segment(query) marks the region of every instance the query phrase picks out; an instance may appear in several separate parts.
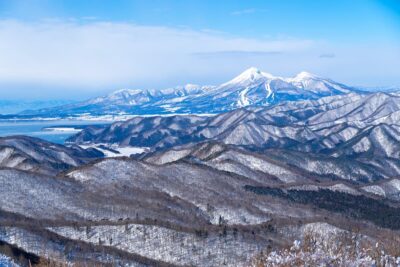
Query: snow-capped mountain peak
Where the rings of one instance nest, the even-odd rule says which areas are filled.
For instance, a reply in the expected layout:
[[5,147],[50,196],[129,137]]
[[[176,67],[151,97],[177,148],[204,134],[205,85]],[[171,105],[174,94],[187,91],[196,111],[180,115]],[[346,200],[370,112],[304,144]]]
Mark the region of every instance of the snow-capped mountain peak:
[[225,82],[222,86],[226,85],[235,84],[243,84],[255,82],[262,80],[274,79],[275,77],[271,74],[264,72],[263,72],[257,68],[253,67],[251,67],[240,74],[231,80],[226,83]]
[[308,72],[303,71],[299,73],[294,77],[290,78],[283,79],[287,82],[305,92],[311,92],[311,93],[324,96],[340,94],[345,94],[357,91],[352,88],[344,85]]
[[121,89],[116,91],[115,91],[109,94],[108,97],[119,97],[124,96],[126,97],[138,94],[143,92],[143,90],[139,89]]
[[299,73],[292,79],[295,80],[299,80],[310,79],[321,78],[316,75],[305,71],[303,71]]
[[295,83],[293,84],[299,83],[310,80],[325,80],[319,76],[306,71],[303,71],[297,74],[293,77],[282,79],[289,83]]
[[318,76],[305,71],[301,72],[294,77],[290,78],[284,78],[272,75],[253,67],[248,69],[230,81],[216,88],[208,95],[202,95],[199,102],[204,103],[212,101],[214,107],[218,105],[228,106],[233,109],[252,105],[259,106],[264,106],[287,100],[317,99],[321,97],[340,94],[344,94],[352,92],[351,88],[327,79],[322,78]]
[[101,115],[118,114],[123,113],[136,115],[141,114],[149,115],[154,114],[189,113],[218,113],[232,110],[237,108],[249,106],[266,106],[285,101],[308,100],[315,100],[325,96],[339,95],[362,91],[304,71],[291,78],[285,78],[266,73],[255,67],[251,67],[229,81],[218,86],[202,86],[191,84],[163,89],[125,89],[116,91],[108,95],[71,105],[49,109],[40,110],[32,114],[55,114],[59,116],[69,116],[80,113]]
[[90,104],[94,104],[105,103],[111,101],[115,101],[123,103],[123,102],[128,101],[132,98],[138,95],[143,94],[144,91],[140,89],[122,89],[115,91],[105,96],[99,97],[96,98],[88,101],[87,103]]

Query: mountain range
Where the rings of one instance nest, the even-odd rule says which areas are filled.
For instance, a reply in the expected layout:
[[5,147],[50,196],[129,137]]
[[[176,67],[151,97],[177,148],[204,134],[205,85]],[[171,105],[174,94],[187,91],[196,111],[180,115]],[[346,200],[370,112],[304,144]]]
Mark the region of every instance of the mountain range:
[[316,99],[327,96],[340,95],[351,93],[362,93],[360,89],[344,85],[306,72],[302,72],[291,78],[276,77],[268,73],[260,71],[256,68],[250,68],[229,81],[218,86],[200,86],[190,84],[174,88],[155,90],[125,89],[116,91],[106,96],[96,98],[81,102],[49,108],[30,110],[19,113],[20,116],[48,117],[68,117],[114,115],[120,115],[124,114],[135,115],[181,114],[214,114],[228,111],[247,106],[267,106],[285,101],[291,101],[309,99]]
[[[181,116],[169,116],[139,117],[105,126],[89,126],[66,141],[73,144],[116,144],[120,146],[146,147],[153,151],[165,150],[173,147],[208,142],[217,142],[269,154],[277,152],[265,152],[269,150],[281,150],[282,154],[276,153],[280,160],[320,176],[330,176],[357,181],[373,181],[398,175],[400,168],[400,117],[400,95],[393,93],[377,93],[373,94],[351,94],[327,97],[316,100],[310,100],[287,102],[267,107],[253,107],[243,108],[209,117],[191,115]],[[177,157],[185,153],[173,150],[172,153]]]
[[[148,90],[120,91],[88,101],[59,107],[57,116],[99,115],[141,112],[146,115],[108,124],[85,126],[62,145],[24,136],[0,137],[0,265],[4,262],[26,266],[296,266],[306,261],[314,262],[303,266],[397,266],[400,248],[400,94],[396,92],[365,92],[303,72],[293,78],[279,78],[252,68],[227,83],[214,87],[188,86],[158,91]],[[37,116],[57,114],[55,109],[44,109]]]

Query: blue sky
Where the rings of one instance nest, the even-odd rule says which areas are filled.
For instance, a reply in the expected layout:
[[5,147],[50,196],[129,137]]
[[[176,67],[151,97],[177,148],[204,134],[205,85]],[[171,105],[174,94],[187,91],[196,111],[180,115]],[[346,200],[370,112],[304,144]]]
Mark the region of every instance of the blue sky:
[[400,1],[392,0],[313,1],[309,0],[220,1],[147,1],[117,0],[111,1],[81,0],[0,0],[0,98],[85,98],[121,88],[164,88],[188,83],[209,84],[219,84],[231,78],[250,66],[254,66],[278,76],[292,76],[304,70],[352,85],[378,86],[400,85]]

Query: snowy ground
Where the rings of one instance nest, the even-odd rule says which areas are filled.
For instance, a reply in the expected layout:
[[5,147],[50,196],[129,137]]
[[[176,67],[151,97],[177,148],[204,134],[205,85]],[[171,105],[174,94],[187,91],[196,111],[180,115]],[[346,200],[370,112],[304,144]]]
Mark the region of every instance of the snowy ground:
[[48,128],[43,128],[43,131],[60,132],[65,133],[76,133],[82,131],[82,129],[78,129],[73,127],[46,127]]
[[202,236],[191,233],[180,232],[156,226],[150,226],[135,224],[129,224],[117,226],[95,226],[87,228],[76,229],[72,227],[57,227],[48,229],[62,236],[76,240],[80,240],[94,244],[104,244],[109,246],[113,246],[124,251],[138,254],[142,256],[174,264],[188,266],[246,266],[254,255],[264,246],[258,246],[257,243],[246,241],[240,234],[235,235],[230,232],[223,235],[212,233]]
[[80,145],[80,147],[86,149],[90,148],[94,148],[104,153],[105,157],[109,158],[114,157],[124,157],[124,156],[128,157],[133,154],[140,154],[147,151],[149,149],[146,147],[135,147],[127,146],[123,147],[116,145],[105,144],[99,143],[101,144],[94,144]]
[[290,248],[276,251],[274,250],[261,255],[252,262],[251,266],[255,267],[284,266],[344,266],[348,267],[393,266],[400,266],[400,257],[394,256],[399,252],[390,255],[380,243],[368,237],[343,230],[326,223],[311,223],[302,227],[303,237],[299,240],[295,240]]

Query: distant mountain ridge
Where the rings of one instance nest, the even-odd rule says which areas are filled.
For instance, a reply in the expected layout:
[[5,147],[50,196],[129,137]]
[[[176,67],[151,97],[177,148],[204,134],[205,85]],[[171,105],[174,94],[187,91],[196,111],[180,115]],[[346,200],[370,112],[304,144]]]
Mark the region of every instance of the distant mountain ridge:
[[25,111],[49,108],[57,106],[65,105],[74,103],[77,101],[69,100],[30,100],[32,101],[24,100],[0,100],[0,114],[13,114]]
[[[193,145],[205,142],[215,142],[245,148],[253,151],[278,150],[287,152],[276,153],[277,157],[287,156],[279,160],[318,175],[337,175],[341,178],[359,181],[370,181],[397,176],[400,169],[400,95],[392,93],[377,93],[368,95],[352,94],[327,97],[316,100],[286,102],[268,107],[250,107],[242,108],[210,117],[193,115],[171,116],[136,117],[128,121],[118,122],[102,127],[89,126],[66,141],[73,144],[115,144],[122,146],[147,147],[154,151],[161,151],[183,145]],[[176,157],[185,152],[175,152],[171,153]]]
[[312,100],[327,96],[340,95],[351,93],[361,93],[361,90],[306,72],[302,72],[291,78],[277,77],[252,67],[231,80],[218,86],[202,86],[190,84],[178,87],[159,90],[125,89],[116,91],[108,95],[81,102],[50,108],[22,112],[18,115],[31,116],[56,116],[60,117],[88,115],[88,116],[129,114],[136,115],[183,114],[221,113],[243,107],[252,106],[267,106],[285,101],[304,100]]

